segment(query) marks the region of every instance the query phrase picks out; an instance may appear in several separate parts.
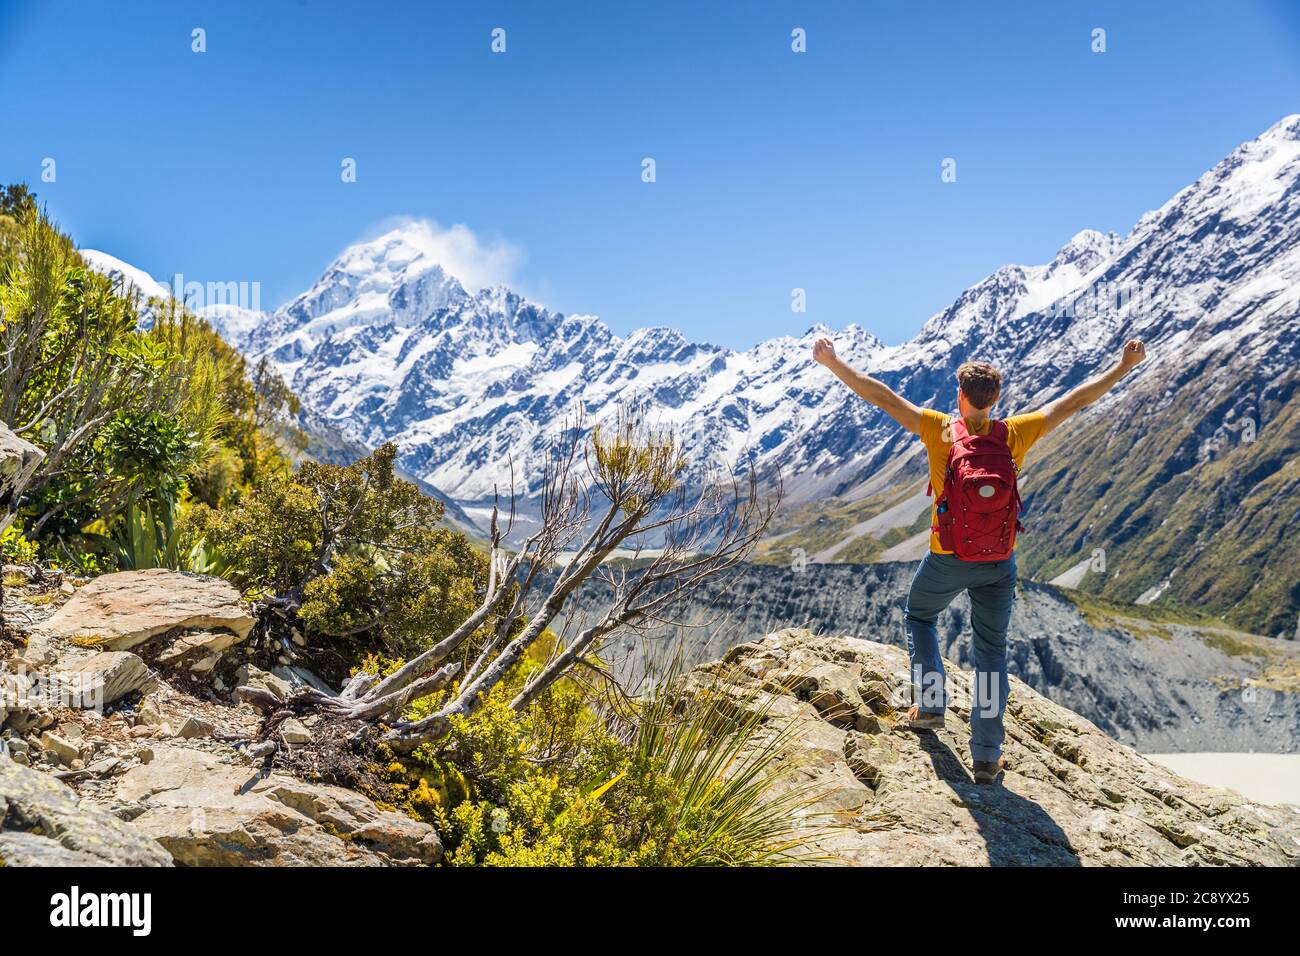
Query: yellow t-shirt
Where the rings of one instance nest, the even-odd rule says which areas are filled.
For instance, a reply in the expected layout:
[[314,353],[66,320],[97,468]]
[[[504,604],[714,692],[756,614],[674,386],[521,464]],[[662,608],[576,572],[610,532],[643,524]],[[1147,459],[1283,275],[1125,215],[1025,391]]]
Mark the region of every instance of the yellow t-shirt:
[[[943,490],[950,440],[945,441],[945,427],[950,419],[949,415],[929,409],[921,409],[921,439],[926,448],[933,495],[931,507],[931,528],[937,524],[936,506]],[[1008,430],[1008,444],[1018,470],[1023,467],[1024,458],[1029,449],[1043,434],[1046,428],[1046,416],[1042,411],[1005,418]],[[987,419],[975,425],[966,422],[971,434],[987,434],[991,420]],[[938,534],[932,530],[930,538],[930,552],[942,554],[951,553],[940,546]]]

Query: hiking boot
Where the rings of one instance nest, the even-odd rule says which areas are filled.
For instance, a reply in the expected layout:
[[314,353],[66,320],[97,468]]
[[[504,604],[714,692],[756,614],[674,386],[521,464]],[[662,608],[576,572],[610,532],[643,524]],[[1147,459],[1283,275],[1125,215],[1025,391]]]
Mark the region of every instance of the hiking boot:
[[973,761],[973,774],[976,784],[993,784],[1006,768],[1006,762],[1004,757],[1000,757],[995,761]]
[[921,712],[918,706],[914,706],[906,713],[906,724],[909,729],[920,731],[936,731],[944,728],[944,714]]

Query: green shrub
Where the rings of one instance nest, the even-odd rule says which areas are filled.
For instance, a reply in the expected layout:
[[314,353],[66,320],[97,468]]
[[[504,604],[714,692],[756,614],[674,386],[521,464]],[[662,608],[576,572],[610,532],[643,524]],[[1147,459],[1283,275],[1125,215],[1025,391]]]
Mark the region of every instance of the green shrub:
[[[348,467],[306,461],[294,475],[273,475],[257,483],[238,503],[219,510],[197,506],[186,521],[187,540],[200,543],[223,562],[227,576],[246,592],[295,613],[307,630],[309,641],[353,663],[374,650],[389,656],[410,657],[451,632],[478,606],[478,594],[488,576],[488,559],[463,534],[438,526],[444,506],[393,474],[394,446],[388,445]],[[474,641],[462,653],[474,653]]]
[[[544,662],[555,640],[551,633],[543,646],[492,691],[471,718],[454,717],[450,734],[436,745],[424,745],[406,759],[382,754],[397,807],[439,826],[449,866],[655,866],[775,864],[801,858],[795,820],[813,797],[807,786],[795,785],[775,796],[771,789],[788,731],[768,732],[764,708],[746,709],[723,684],[689,693],[665,688],[621,721],[600,717],[600,699],[594,691],[566,677],[547,690],[522,714],[508,706],[530,670]],[[438,708],[446,692],[415,703],[406,717],[414,720]]]
[[[39,545],[43,557],[79,566],[138,565],[130,556],[122,560],[151,514],[160,526],[168,526],[183,507],[193,481],[208,504],[220,505],[261,476],[288,471],[274,434],[292,398],[265,366],[259,366],[255,383],[241,358],[209,325],[171,300],[141,303],[132,290],[89,269],[72,242],[49,221],[24,186],[0,189],[0,419],[46,454],[22,493],[26,499],[17,518],[29,540]],[[163,549],[149,559],[171,566],[181,559]]]
[[35,544],[25,538],[20,527],[15,524],[11,524],[0,533],[0,563],[11,564],[27,564],[35,561],[39,550]]

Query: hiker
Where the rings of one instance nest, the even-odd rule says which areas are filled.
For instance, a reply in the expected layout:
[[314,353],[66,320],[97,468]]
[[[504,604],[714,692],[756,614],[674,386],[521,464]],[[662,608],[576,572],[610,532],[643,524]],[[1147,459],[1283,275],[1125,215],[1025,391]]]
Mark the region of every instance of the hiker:
[[956,370],[958,415],[950,416],[914,405],[881,382],[853,369],[837,358],[832,342],[824,337],[815,343],[812,354],[858,395],[882,409],[902,427],[920,436],[927,452],[932,499],[929,550],[914,575],[905,606],[907,642],[911,662],[913,705],[907,715],[908,727],[923,731],[942,730],[946,707],[945,676],[936,633],[936,620],[962,590],[970,594],[975,666],[971,705],[971,757],[976,783],[993,783],[1005,768],[1003,716],[1008,695],[1006,637],[1016,585],[1015,539],[1020,509],[1017,476],[1029,447],[1070,416],[1101,397],[1146,356],[1142,341],[1128,341],[1115,365],[1037,411],[995,421],[989,415],[1001,392],[1002,374],[985,362],[967,361]]

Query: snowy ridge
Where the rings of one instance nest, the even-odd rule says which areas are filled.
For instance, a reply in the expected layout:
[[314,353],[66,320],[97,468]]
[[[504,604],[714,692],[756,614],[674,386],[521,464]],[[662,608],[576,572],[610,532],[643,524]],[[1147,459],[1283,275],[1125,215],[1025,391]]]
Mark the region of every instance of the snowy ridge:
[[[872,475],[918,447],[892,421],[861,401],[809,359],[814,338],[831,333],[841,356],[922,404],[946,410],[955,402],[953,372],[967,358],[989,359],[1008,373],[1001,411],[1010,413],[1036,406],[1071,387],[1110,360],[1127,337],[1146,337],[1153,357],[1145,372],[1195,353],[1223,353],[1240,373],[1261,375],[1278,362],[1295,362],[1300,333],[1300,115],[1294,115],[1239,148],[1160,208],[1144,215],[1127,237],[1083,230],[1044,265],[1002,267],[927,321],[914,340],[889,348],[855,324],[835,334],[820,326],[738,351],[690,341],[671,328],[648,328],[620,338],[594,316],[557,314],[500,286],[472,290],[435,260],[426,227],[414,222],[344,251],[310,289],[270,315],[243,312],[212,316],[223,334],[252,357],[269,356],[308,406],[362,445],[398,442],[404,467],[473,510],[506,485],[511,458],[526,492],[535,488],[545,447],[580,404],[590,426],[629,402],[652,409],[651,420],[675,427],[698,461],[781,468],[792,501],[855,493]],[[96,252],[91,265],[127,274],[125,265]],[[1124,385],[1098,406],[1122,400]]]
[[159,282],[146,272],[131,265],[107,253],[92,249],[83,249],[78,252],[91,268],[121,284],[123,291],[127,294],[137,294],[145,301],[157,298],[170,298],[172,289]]

